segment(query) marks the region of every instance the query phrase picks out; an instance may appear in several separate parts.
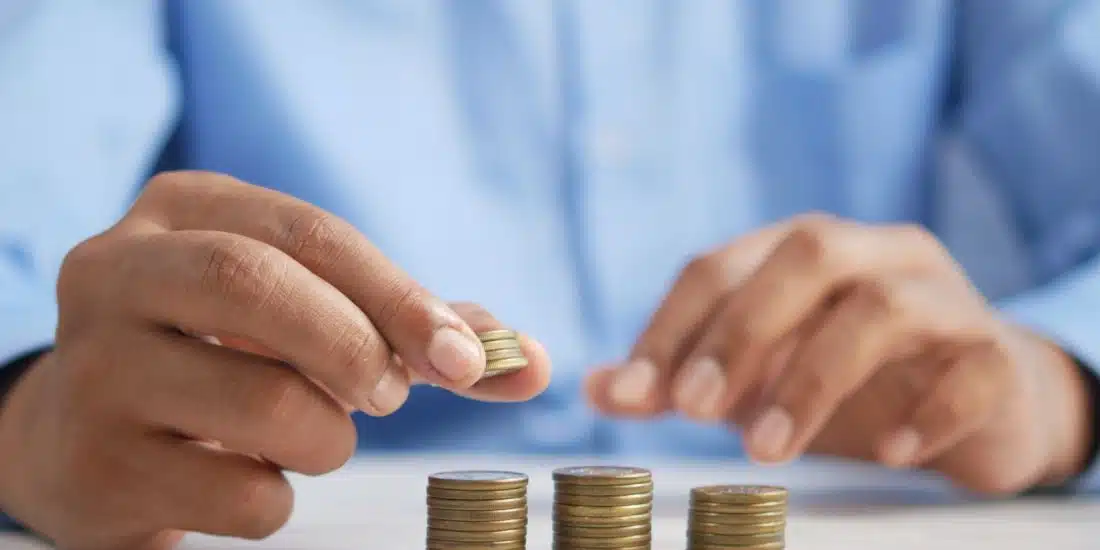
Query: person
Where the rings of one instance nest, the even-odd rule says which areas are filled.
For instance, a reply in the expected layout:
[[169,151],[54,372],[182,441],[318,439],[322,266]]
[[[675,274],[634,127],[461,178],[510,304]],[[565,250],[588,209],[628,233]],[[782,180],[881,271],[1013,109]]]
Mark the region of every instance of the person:
[[[740,457],[773,464],[813,453],[932,470],[964,489],[990,495],[1095,487],[1097,342],[1093,312],[1100,303],[1100,77],[1100,1],[974,0],[967,2],[636,2],[632,1],[290,2],[119,0],[108,5],[8,0],[0,9],[0,351],[6,392],[0,420],[0,507],[14,523],[69,549],[169,548],[187,531],[261,539],[284,525],[293,501],[283,471],[319,475],[337,469],[356,452],[471,450],[506,453]],[[501,325],[519,328],[532,365],[519,373],[478,382],[485,362],[472,333]]]

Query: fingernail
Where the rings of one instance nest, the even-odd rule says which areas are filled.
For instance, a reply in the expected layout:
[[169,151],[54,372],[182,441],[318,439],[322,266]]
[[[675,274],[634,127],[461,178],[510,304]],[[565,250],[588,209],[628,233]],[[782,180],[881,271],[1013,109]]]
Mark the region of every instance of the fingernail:
[[776,458],[781,455],[789,443],[792,431],[792,419],[786,411],[779,407],[772,407],[754,423],[749,432],[748,441],[751,446],[765,455],[769,458]]
[[725,374],[720,364],[714,358],[706,357],[694,361],[688,365],[675,391],[675,397],[677,408],[686,413],[707,419],[718,417],[721,413],[717,410],[726,392],[726,381]]
[[611,386],[611,398],[617,404],[625,406],[632,406],[641,404],[649,397],[656,379],[656,367],[649,360],[636,360],[623,367],[616,375]]
[[901,467],[910,464],[914,459],[919,450],[921,442],[920,436],[913,428],[905,428],[896,432],[887,439],[882,449],[882,459],[885,464],[896,467]]
[[427,356],[430,363],[438,372],[451,381],[461,381],[471,376],[485,367],[480,344],[464,334],[450,327],[442,327],[435,332],[427,349]]
[[401,377],[392,372],[397,366],[392,366],[384,371],[374,388],[366,396],[366,401],[374,409],[373,413],[379,415],[387,415],[397,410],[406,401],[408,394],[408,386]]

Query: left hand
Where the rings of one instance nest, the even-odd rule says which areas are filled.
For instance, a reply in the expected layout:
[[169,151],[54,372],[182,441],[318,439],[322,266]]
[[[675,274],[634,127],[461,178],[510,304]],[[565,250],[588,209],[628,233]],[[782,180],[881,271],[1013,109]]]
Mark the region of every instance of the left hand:
[[746,428],[745,446],[754,460],[784,462],[807,452],[878,461],[891,466],[923,466],[939,471],[961,486],[985,493],[1013,493],[1038,483],[1054,483],[1071,476],[1083,461],[1088,434],[1085,387],[1075,365],[1053,345],[1000,319],[938,241],[927,231],[914,226],[870,226],[814,215],[768,228],[690,262],[639,339],[628,363],[599,370],[588,379],[588,396],[606,414],[647,418],[673,410],[701,422],[731,422]]

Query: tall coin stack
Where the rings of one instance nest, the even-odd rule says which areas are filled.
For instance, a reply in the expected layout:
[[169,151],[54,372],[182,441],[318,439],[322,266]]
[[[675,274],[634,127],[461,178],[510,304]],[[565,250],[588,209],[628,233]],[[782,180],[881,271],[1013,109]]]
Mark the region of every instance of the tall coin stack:
[[687,550],[782,550],[785,546],[785,532],[788,491],[780,487],[728,485],[696,487],[691,491]]
[[557,550],[649,550],[651,546],[651,515],[653,503],[653,481],[650,471],[640,468],[599,466],[561,468],[554,471],[555,492],[553,516],[554,539],[553,548]]
[[502,375],[522,369],[528,365],[528,361],[521,348],[517,332],[507,329],[498,329],[479,333],[478,337],[486,354],[486,366],[484,378]]
[[522,473],[491,471],[455,471],[430,475],[427,488],[427,550],[523,550],[526,546],[527,522],[527,495],[528,477]]

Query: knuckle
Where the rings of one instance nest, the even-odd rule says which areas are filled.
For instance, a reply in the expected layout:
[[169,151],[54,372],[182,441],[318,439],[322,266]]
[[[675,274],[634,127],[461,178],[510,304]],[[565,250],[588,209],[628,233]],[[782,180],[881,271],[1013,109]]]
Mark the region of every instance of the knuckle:
[[287,224],[280,238],[284,249],[294,258],[307,258],[312,262],[322,262],[329,264],[336,263],[352,243],[351,233],[334,217],[322,211],[309,211],[298,215]]
[[284,281],[287,273],[287,266],[278,260],[274,255],[267,253],[260,247],[250,246],[244,242],[213,243],[206,252],[203,271],[200,281],[201,289],[232,298],[251,308],[262,308],[275,294]]
[[735,350],[746,348],[759,348],[768,345],[773,339],[772,332],[762,320],[733,312],[738,311],[731,305],[725,316],[726,332],[730,349]]
[[351,326],[342,331],[341,335],[334,340],[333,347],[330,356],[332,362],[340,376],[350,389],[357,390],[371,389],[383,373],[380,369],[387,363],[374,359],[381,357],[388,357],[389,353],[384,353],[383,347],[385,343],[381,338],[360,327]]
[[724,263],[720,254],[715,253],[698,256],[689,261],[682,270],[680,278],[691,284],[706,287],[712,287],[718,285],[725,277]]
[[229,506],[238,511],[238,526],[239,536],[251,540],[260,540],[272,536],[289,521],[293,506],[293,492],[286,480],[279,474],[272,472],[265,472],[264,474],[247,477],[241,480],[230,497]]
[[817,403],[830,395],[833,385],[831,379],[825,371],[817,368],[802,369],[797,376],[791,378],[789,386],[785,394],[791,396],[797,396],[797,400],[809,403]]
[[886,316],[896,313],[901,309],[900,297],[897,290],[885,281],[878,279],[866,279],[855,283],[851,296],[856,304],[864,313],[873,315]]
[[93,282],[100,278],[96,276],[100,270],[108,251],[109,242],[101,235],[86,240],[78,244],[68,251],[62,261],[57,281],[58,297],[59,302],[67,302],[99,286]]
[[268,377],[266,387],[254,394],[253,398],[252,413],[255,418],[261,419],[269,425],[283,427],[295,425],[303,418],[311,401],[310,389],[300,377],[287,371],[273,370],[272,375]]
[[814,219],[803,219],[794,223],[792,227],[779,246],[778,250],[786,254],[790,254],[800,262],[815,265],[824,264],[829,258],[829,246],[828,237],[830,233],[831,224]]
[[[412,284],[407,285],[402,282],[394,280],[382,294],[383,298],[376,313],[371,317],[379,326],[386,327],[391,326],[398,320],[406,317],[409,312],[415,312],[424,301],[424,297],[422,291]],[[428,312],[424,312],[425,317]]]

